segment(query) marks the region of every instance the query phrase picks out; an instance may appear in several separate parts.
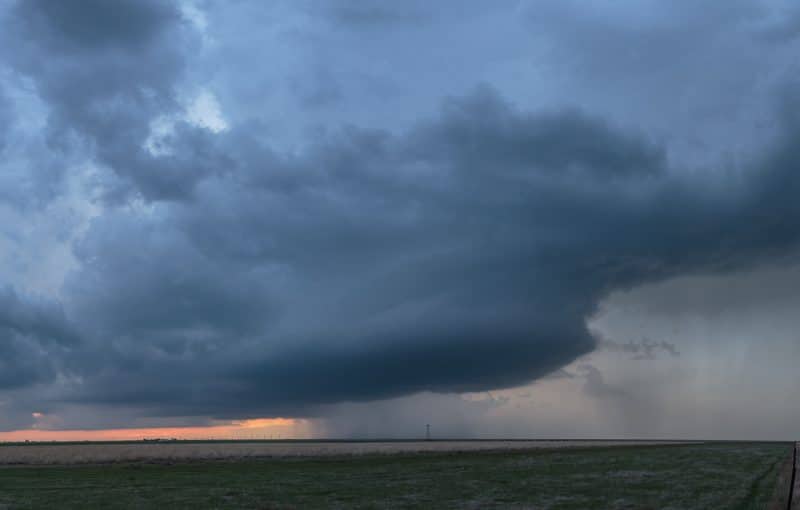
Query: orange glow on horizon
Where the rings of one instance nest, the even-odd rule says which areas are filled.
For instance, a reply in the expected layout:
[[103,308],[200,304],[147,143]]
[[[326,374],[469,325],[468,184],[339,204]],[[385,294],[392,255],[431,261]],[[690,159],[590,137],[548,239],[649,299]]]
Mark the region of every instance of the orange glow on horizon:
[[295,424],[297,420],[285,418],[259,418],[257,419],[252,419],[233,422],[238,426],[244,428],[276,427],[277,426],[291,426]]
[[258,418],[238,421],[217,425],[185,427],[164,427],[87,430],[52,430],[37,428],[0,432],[0,442],[47,441],[101,441],[157,439],[294,439],[311,438],[311,426],[307,420],[286,418]]

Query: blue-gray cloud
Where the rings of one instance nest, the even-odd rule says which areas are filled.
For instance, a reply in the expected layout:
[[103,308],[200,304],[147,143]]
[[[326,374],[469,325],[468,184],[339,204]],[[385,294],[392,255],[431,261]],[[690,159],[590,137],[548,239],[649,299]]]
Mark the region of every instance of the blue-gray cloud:
[[74,328],[67,320],[61,307],[57,304],[39,299],[27,298],[19,295],[10,288],[1,288],[0,293],[0,390],[27,386],[33,384],[52,381],[65,358],[72,349],[79,347],[80,338]]
[[174,4],[164,1],[125,1],[111,3],[100,1],[78,2],[31,1],[14,3],[3,36],[4,45],[15,48],[6,57],[12,68],[32,79],[38,93],[50,108],[47,128],[51,143],[66,148],[76,144],[91,150],[97,163],[111,169],[120,179],[108,194],[126,195],[133,191],[155,198],[184,195],[191,190],[194,176],[201,175],[200,170],[166,160],[154,160],[141,143],[149,134],[151,120],[159,114],[168,114],[177,108],[174,88],[182,73],[186,55],[197,41]]
[[795,251],[798,239],[793,189],[792,144],[778,144],[767,160],[732,189],[676,177],[668,169],[663,152],[652,143],[574,111],[539,114],[522,113],[485,88],[465,98],[448,100],[439,116],[402,135],[350,129],[320,141],[302,158],[281,156],[258,143],[258,133],[232,130],[219,136],[212,150],[226,154],[236,172],[200,182],[192,201],[157,205],[146,217],[121,211],[94,222],[77,251],[82,263],[66,286],[73,311],[95,344],[86,364],[95,375],[71,397],[81,401],[152,406],[156,414],[214,412],[221,416],[309,413],[316,405],[339,401],[385,398],[420,391],[473,391],[521,384],[560,367],[596,346],[584,323],[608,291],[693,272],[721,272],[744,268]]
[[[766,155],[725,182],[674,170],[662,143],[578,107],[532,112],[513,103],[489,83],[441,100],[440,112],[421,111],[410,127],[391,129],[350,126],[318,131],[297,150],[272,143],[272,126],[252,120],[215,133],[182,118],[178,90],[200,37],[171,3],[129,2],[19,2],[13,8],[8,36],[24,40],[17,54],[5,57],[13,70],[29,80],[49,110],[48,133],[54,146],[82,155],[100,170],[101,210],[73,244],[75,263],[60,292],[63,309],[29,302],[8,291],[11,315],[0,317],[7,363],[0,365],[0,387],[29,387],[66,377],[49,401],[134,407],[156,416],[224,416],[309,415],[324,404],[395,397],[425,390],[441,392],[477,391],[521,384],[553,372],[597,345],[584,323],[608,292],[684,274],[734,271],[795,254],[800,240],[794,116],[786,114]],[[320,14],[352,31],[377,24],[408,25],[407,16],[349,6]],[[145,147],[155,118],[172,117],[163,153]],[[785,112],[800,111],[789,95],[780,103]]]
[[0,87],[0,153],[1,155],[7,142],[7,134],[11,127],[13,120],[13,112],[11,103],[7,98],[2,87]]

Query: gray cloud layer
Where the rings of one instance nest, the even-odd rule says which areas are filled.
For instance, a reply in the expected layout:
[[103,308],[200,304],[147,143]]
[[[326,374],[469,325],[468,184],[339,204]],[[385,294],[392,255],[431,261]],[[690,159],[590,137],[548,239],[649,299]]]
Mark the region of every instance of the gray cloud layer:
[[[103,214],[93,219],[73,249],[77,262],[62,289],[63,308],[27,300],[10,290],[0,296],[6,310],[0,317],[0,390],[53,382],[58,372],[67,378],[51,401],[133,406],[159,416],[221,416],[307,415],[323,404],[395,397],[425,390],[440,392],[476,391],[522,384],[555,370],[596,347],[585,321],[608,292],[688,273],[733,271],[796,253],[800,236],[795,118],[788,114],[780,127],[784,135],[751,170],[732,174],[728,182],[687,177],[672,170],[662,145],[576,108],[532,113],[517,107],[488,85],[445,100],[438,115],[428,114],[408,129],[396,131],[347,127],[319,134],[299,152],[273,148],[267,128],[253,121],[215,134],[176,116],[162,154],[145,147],[154,118],[181,111],[176,89],[184,82],[186,62],[198,41],[187,21],[163,2],[23,2],[12,7],[6,38],[24,42],[7,62],[30,81],[49,109],[48,136],[60,150],[84,153],[100,168]],[[348,24],[407,22],[387,11],[343,9],[334,14]],[[798,111],[790,95],[781,103],[787,112]]]
[[10,126],[13,121],[13,114],[10,102],[5,95],[3,89],[0,87],[0,153],[1,155],[7,142],[7,132],[10,128]]
[[66,319],[60,307],[52,303],[26,300],[8,288],[0,289],[0,389],[22,387],[39,382],[49,381],[55,378],[60,363],[72,348],[78,347],[79,338]]

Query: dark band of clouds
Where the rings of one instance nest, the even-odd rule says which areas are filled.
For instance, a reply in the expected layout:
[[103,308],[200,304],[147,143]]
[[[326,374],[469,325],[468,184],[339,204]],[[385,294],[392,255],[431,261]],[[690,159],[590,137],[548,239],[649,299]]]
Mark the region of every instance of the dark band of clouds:
[[66,279],[60,305],[32,302],[10,290],[0,296],[5,312],[0,312],[0,389],[31,387],[65,376],[57,394],[47,394],[50,404],[73,402],[137,407],[158,416],[309,416],[322,404],[394,397],[425,390],[440,392],[475,391],[520,385],[558,369],[596,347],[585,321],[609,292],[688,273],[733,271],[795,255],[800,239],[797,127],[788,116],[781,136],[762,160],[722,185],[672,170],[663,146],[579,109],[524,112],[486,84],[467,95],[445,99],[440,112],[401,132],[349,127],[317,137],[301,153],[274,149],[263,126],[240,125],[216,134],[179,119],[169,138],[169,153],[156,154],[143,147],[155,116],[178,109],[175,93],[195,39],[177,11],[160,2],[53,2],[19,2],[13,10],[11,37],[26,39],[11,65],[31,80],[49,109],[48,131],[54,142],[85,153],[103,170],[103,214],[94,219],[75,247],[77,266]]

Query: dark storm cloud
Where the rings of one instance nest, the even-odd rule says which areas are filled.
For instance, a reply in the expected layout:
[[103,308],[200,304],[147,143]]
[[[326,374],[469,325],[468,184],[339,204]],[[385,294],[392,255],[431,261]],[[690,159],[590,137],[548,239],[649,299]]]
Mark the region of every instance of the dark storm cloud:
[[[783,127],[786,135],[752,171],[733,175],[728,182],[690,178],[671,169],[662,146],[579,109],[527,113],[486,85],[465,96],[446,99],[440,113],[398,132],[351,127],[320,133],[301,150],[287,151],[271,146],[269,129],[255,122],[236,124],[217,134],[178,119],[164,142],[167,151],[155,154],[143,148],[153,119],[180,111],[175,91],[195,39],[178,13],[161,2],[73,3],[17,3],[12,34],[22,42],[14,69],[30,78],[51,112],[48,127],[55,142],[77,145],[120,180],[100,183],[118,202],[107,203],[73,247],[78,262],[62,289],[64,307],[80,338],[63,347],[49,313],[24,312],[43,321],[20,322],[3,347],[24,373],[2,376],[23,386],[62,373],[76,376],[63,384],[60,400],[134,407],[157,416],[253,416],[310,414],[323,404],[399,396],[423,390],[442,392],[474,391],[518,385],[553,372],[597,345],[585,323],[608,292],[683,274],[733,271],[796,253],[799,237],[795,135],[799,131],[788,114]],[[48,354],[45,366],[25,365],[36,348]],[[594,371],[586,377],[603,388]],[[121,12],[127,24],[115,30]]]
[[616,129],[599,119],[589,117],[578,111],[564,111],[548,114],[531,115],[518,112],[499,98],[490,88],[484,86],[467,99],[450,100],[445,103],[441,119],[419,130],[409,139],[408,150],[423,158],[456,164],[461,168],[474,167],[479,172],[487,166],[519,171],[535,168],[538,173],[551,172],[587,179],[607,180],[615,177],[634,178],[661,173],[664,169],[665,161],[663,151],[643,138]]
[[16,388],[50,381],[54,378],[61,359],[71,348],[76,347],[79,340],[76,333],[67,321],[60,307],[53,303],[22,297],[9,288],[0,288],[0,389]]
[[165,2],[150,1],[122,2],[111,3],[100,0],[84,0],[80,2],[53,2],[45,0],[33,0],[17,3],[19,17],[25,29],[40,36],[38,40],[54,52],[106,51],[117,48],[125,50],[138,47],[157,35],[165,25],[177,16],[176,11]]
[[[75,145],[93,151],[99,163],[108,167],[120,178],[113,193],[126,195],[132,188],[148,197],[184,196],[191,191],[194,176],[202,175],[203,168],[190,168],[167,159],[154,160],[142,144],[149,132],[151,120],[159,114],[168,114],[177,108],[173,87],[183,71],[185,55],[196,42],[174,4],[157,1],[119,1],[55,2],[34,0],[15,3],[3,33],[6,58],[16,70],[32,78],[38,92],[50,108],[48,130],[51,142],[65,148]],[[199,150],[201,140],[188,134],[181,139],[185,143],[198,143],[194,147]]]
[[608,291],[693,272],[720,272],[749,267],[797,248],[791,157],[779,155],[792,144],[778,145],[764,165],[725,188],[676,177],[668,171],[663,151],[650,142],[576,111],[535,114],[521,112],[485,87],[465,98],[447,100],[439,117],[398,136],[378,131],[347,129],[319,140],[303,157],[283,157],[263,145],[257,130],[219,133],[207,152],[225,154],[237,172],[200,181],[192,202],[155,203],[144,215],[127,208],[95,221],[77,251],[82,266],[67,283],[68,302],[93,346],[79,369],[91,374],[69,399],[150,408],[155,415],[213,413],[219,416],[313,413],[314,406],[338,401],[379,399],[421,391],[472,391],[517,385],[547,374],[596,347],[585,322]]

